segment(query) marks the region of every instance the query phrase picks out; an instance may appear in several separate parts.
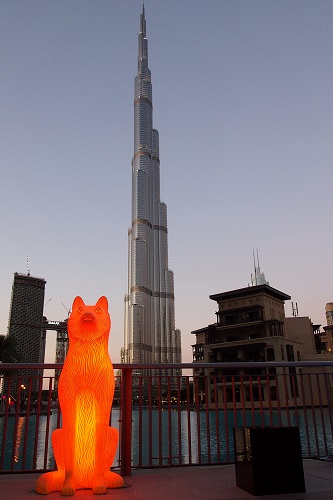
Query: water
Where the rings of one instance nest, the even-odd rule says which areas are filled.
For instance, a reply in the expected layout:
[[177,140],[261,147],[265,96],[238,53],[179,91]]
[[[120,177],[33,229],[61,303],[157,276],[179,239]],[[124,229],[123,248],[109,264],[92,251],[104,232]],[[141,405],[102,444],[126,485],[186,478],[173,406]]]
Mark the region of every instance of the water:
[[[262,426],[269,427],[272,419],[273,426],[299,426],[301,444],[303,457],[320,456],[326,456],[333,451],[332,429],[329,411],[326,407],[323,411],[323,418],[319,409],[302,411],[289,411],[289,419],[287,411],[281,411],[279,416],[277,412],[265,412],[237,411],[235,415],[233,410],[224,411],[194,412],[180,411],[180,417],[177,411],[169,413],[162,411],[159,425],[158,410],[143,410],[142,421],[143,428],[141,440],[139,432],[139,412],[133,412],[132,462],[134,466],[200,463],[204,464],[229,462],[234,460],[233,441],[233,426]],[[149,443],[149,420],[151,420],[151,439]]]
[[[3,470],[10,470],[12,461],[13,461],[13,467],[15,471],[38,469],[53,469],[55,466],[51,443],[51,434],[57,427],[57,411],[50,417],[48,439],[46,439],[47,431],[47,416],[42,415],[38,417],[35,415],[30,415],[27,423],[26,417],[22,416],[18,417],[18,424],[16,436],[14,436],[15,426],[15,417],[13,416],[8,418],[6,438],[4,449],[4,463]],[[0,450],[3,446],[2,442],[3,436],[4,418],[0,418]],[[36,430],[38,430],[38,436],[35,444]]]
[[[141,420],[139,410],[133,410],[132,433],[132,463],[133,467],[153,465],[208,463],[220,463],[233,461],[233,426],[270,426],[271,422],[275,425],[284,425],[299,426],[303,457],[318,456],[326,456],[333,451],[332,428],[329,411],[326,407],[321,413],[319,409],[294,412],[294,410],[289,412],[289,422],[287,411],[281,411],[279,416],[276,411],[271,413],[267,411],[250,413],[252,411],[208,411],[164,411],[143,409]],[[4,445],[4,463],[3,470],[10,470],[12,462],[14,471],[38,469],[53,469],[55,465],[51,443],[52,432],[57,428],[58,413],[54,409],[49,421],[49,433],[47,429],[47,416],[41,415],[38,420],[36,415],[29,415],[28,425],[24,416],[18,418],[18,426],[16,438],[14,438],[15,417],[9,417],[8,422],[6,441]],[[112,410],[112,426],[119,427],[119,408]],[[0,450],[2,447],[4,418],[0,418]],[[119,449],[117,451],[113,466],[119,466]],[[35,443],[36,430],[39,434]],[[143,427],[140,433],[140,423]],[[11,457],[14,449],[14,458]]]

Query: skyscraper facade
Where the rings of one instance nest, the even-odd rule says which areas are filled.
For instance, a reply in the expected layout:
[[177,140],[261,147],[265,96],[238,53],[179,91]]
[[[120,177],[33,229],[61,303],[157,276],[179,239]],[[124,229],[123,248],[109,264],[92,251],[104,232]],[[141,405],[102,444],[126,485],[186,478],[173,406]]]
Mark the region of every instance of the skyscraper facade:
[[125,318],[124,347],[122,351],[122,361],[126,363],[170,363],[181,362],[181,340],[180,331],[175,328],[174,275],[168,267],[168,247],[167,208],[160,198],[160,180],[159,135],[157,130],[153,128],[151,73],[148,66],[148,42],[146,36],[146,28],[145,11],[143,6],[140,22],[140,31],[138,35],[138,72],[135,78],[134,113],[134,153],[132,163],[132,224],[128,234],[128,292],[125,297]]
[[[46,332],[42,327],[43,323],[43,313],[45,289],[46,281],[41,278],[33,277],[27,274],[14,273],[8,330],[8,334],[16,339],[16,350],[19,356],[20,363],[44,363],[45,350]],[[24,378],[23,382],[26,383],[26,378],[36,376],[36,371],[32,370],[23,370],[16,374]],[[35,377],[32,389],[37,390],[38,383]]]

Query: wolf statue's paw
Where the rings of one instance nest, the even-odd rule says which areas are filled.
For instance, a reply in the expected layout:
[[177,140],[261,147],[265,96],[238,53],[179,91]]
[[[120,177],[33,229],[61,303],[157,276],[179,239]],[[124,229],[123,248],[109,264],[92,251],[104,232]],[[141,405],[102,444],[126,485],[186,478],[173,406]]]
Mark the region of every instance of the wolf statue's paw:
[[105,494],[106,492],[106,485],[104,484],[95,484],[97,485],[93,486],[93,494],[98,495]]
[[54,472],[49,472],[41,475],[38,479],[36,485],[36,491],[37,493],[46,495],[54,491],[62,491],[62,486],[64,479],[64,474],[55,470]]
[[92,485],[93,494],[98,495],[107,493],[106,492],[106,481],[104,476],[102,475],[95,475]]
[[62,488],[61,492],[61,496],[73,496],[75,493],[75,488],[71,486],[66,486]]
[[108,471],[105,475],[106,487],[109,488],[120,488],[124,486],[124,481],[122,477],[118,474],[114,472],[110,471]]
[[63,487],[61,491],[61,496],[73,496],[75,493],[75,489],[74,487],[70,485],[67,485]]
[[64,496],[73,496],[75,493],[75,485],[72,479],[67,477],[64,482],[63,485],[61,492],[61,495]]

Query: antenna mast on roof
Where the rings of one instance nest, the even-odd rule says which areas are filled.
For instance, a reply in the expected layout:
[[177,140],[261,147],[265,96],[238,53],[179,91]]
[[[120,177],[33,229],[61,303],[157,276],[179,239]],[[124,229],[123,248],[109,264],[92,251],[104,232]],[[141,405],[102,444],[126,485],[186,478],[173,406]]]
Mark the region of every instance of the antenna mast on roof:
[[27,255],[27,261],[26,265],[27,269],[27,275],[30,276],[30,271],[29,262],[29,258]]
[[293,302],[292,301],[292,313],[293,317],[298,317],[299,312],[298,311],[298,305],[296,301],[295,305],[295,307]]

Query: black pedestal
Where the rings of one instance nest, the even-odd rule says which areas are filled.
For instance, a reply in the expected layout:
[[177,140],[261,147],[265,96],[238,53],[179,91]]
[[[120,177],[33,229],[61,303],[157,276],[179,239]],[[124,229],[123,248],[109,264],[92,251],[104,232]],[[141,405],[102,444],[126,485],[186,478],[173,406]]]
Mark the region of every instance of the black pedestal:
[[236,485],[242,489],[256,496],[263,495],[305,492],[305,486],[300,439],[298,427],[264,428],[242,428],[234,428],[234,440]]

